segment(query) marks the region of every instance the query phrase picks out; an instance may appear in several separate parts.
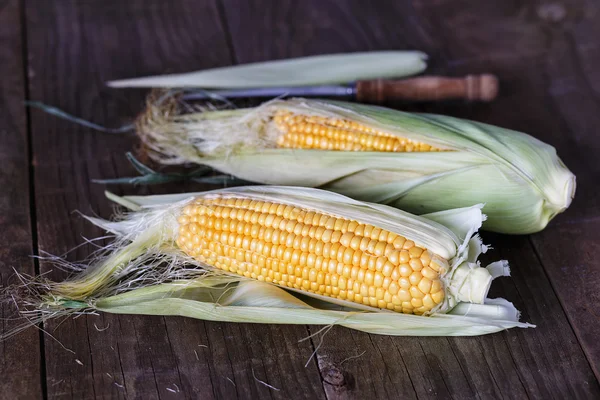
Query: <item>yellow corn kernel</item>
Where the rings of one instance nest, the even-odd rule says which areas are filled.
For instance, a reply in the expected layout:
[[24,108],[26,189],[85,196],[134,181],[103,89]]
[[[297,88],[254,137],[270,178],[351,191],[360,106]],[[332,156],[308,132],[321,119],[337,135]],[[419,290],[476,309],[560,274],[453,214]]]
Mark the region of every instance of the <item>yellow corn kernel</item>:
[[353,121],[302,115],[290,115],[288,111],[279,110],[274,115],[272,121],[279,134],[276,146],[284,148],[297,148],[346,151],[408,152],[428,152],[441,150],[427,144],[400,137],[381,131],[373,129]]
[[[429,252],[403,237],[375,226],[348,220],[315,210],[303,209],[286,204],[252,200],[227,195],[208,198],[198,198],[184,208],[178,219],[179,225],[177,244],[188,255],[209,266],[255,279],[371,306],[407,313],[422,314],[430,311],[443,301],[445,294],[439,272],[422,264],[429,264]],[[442,264],[446,261],[434,254],[437,262]]]

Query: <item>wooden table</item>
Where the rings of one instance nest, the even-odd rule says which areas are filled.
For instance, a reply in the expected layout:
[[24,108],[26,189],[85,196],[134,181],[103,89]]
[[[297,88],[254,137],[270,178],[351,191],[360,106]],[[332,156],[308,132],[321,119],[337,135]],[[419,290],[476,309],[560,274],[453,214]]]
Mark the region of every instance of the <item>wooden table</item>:
[[[438,103],[404,108],[459,116],[528,132],[555,146],[578,180],[577,197],[569,210],[555,219],[545,231],[531,236],[512,237],[485,233],[484,240],[495,245],[494,258],[509,258],[514,277],[499,280],[491,295],[509,298],[537,328],[469,338],[384,337],[334,327],[319,346],[319,337],[304,341],[317,327],[214,323],[181,318],[99,315],[46,323],[47,336],[34,328],[0,344],[0,398],[227,398],[421,398],[600,398],[600,270],[600,209],[597,185],[600,179],[600,6],[595,0],[536,1],[477,0],[349,1],[205,0],[0,0],[0,237],[4,244],[0,259],[1,282],[7,282],[15,269],[28,274],[48,273],[50,264],[28,256],[32,254],[61,254],[101,232],[73,213],[74,209],[109,217],[112,207],[103,195],[104,186],[91,183],[91,179],[135,175],[123,155],[135,142],[131,136],[98,133],[23,106],[24,99],[42,101],[103,125],[116,126],[129,122],[143,108],[144,91],[113,91],[102,84],[107,80],[322,53],[395,49],[420,49],[431,55],[429,72],[460,76],[467,73],[494,72],[502,79],[501,97],[492,104]],[[157,189],[112,187],[118,194],[192,189],[192,185]],[[83,259],[92,249],[86,245],[67,255],[72,260]],[[54,270],[48,276],[59,280],[66,275]],[[3,320],[3,330],[14,324]]]

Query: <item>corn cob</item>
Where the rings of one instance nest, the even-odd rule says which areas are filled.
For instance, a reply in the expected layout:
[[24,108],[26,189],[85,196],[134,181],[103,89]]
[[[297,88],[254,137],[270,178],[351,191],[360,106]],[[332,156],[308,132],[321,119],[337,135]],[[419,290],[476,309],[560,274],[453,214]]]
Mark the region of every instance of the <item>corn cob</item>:
[[88,220],[116,235],[115,243],[108,245],[104,254],[78,275],[64,282],[49,282],[43,278],[27,282],[24,289],[9,293],[11,300],[26,307],[25,315],[40,314],[34,321],[88,311],[186,316],[221,321],[300,324],[337,324],[372,333],[399,335],[474,335],[493,332],[515,326],[530,327],[518,321],[518,311],[504,299],[485,299],[492,280],[497,276],[508,275],[507,263],[501,260],[482,269],[476,259],[486,248],[474,234],[484,220],[479,206],[433,214],[423,219],[389,207],[355,201],[343,196],[315,189],[263,186],[226,189],[203,193],[140,197],[109,197],[134,211],[113,222],[92,218]]
[[425,143],[420,143],[407,138],[399,137],[367,126],[353,121],[326,117],[299,115],[284,111],[277,111],[274,116],[272,122],[281,133],[277,140],[277,146],[281,148],[356,151],[400,152],[441,151]]
[[430,311],[444,299],[444,290],[439,276],[449,269],[447,261],[397,234],[366,224],[281,203],[253,201],[248,198],[235,197],[223,198],[209,199],[199,198],[185,208],[179,222],[178,246],[189,255],[201,262],[226,271],[291,288],[333,297],[374,307],[412,314],[422,314]]
[[158,103],[150,98],[147,111],[138,121],[138,133],[150,155],[155,161],[165,164],[204,164],[247,181],[278,185],[289,185],[324,188],[361,200],[386,204],[415,213],[427,213],[484,203],[488,217],[483,228],[504,233],[531,233],[543,229],[551,219],[570,205],[575,191],[575,177],[557,156],[555,149],[525,134],[474,122],[434,115],[410,114],[378,107],[349,103],[302,99],[276,100],[256,108],[231,110],[182,112],[174,97]]

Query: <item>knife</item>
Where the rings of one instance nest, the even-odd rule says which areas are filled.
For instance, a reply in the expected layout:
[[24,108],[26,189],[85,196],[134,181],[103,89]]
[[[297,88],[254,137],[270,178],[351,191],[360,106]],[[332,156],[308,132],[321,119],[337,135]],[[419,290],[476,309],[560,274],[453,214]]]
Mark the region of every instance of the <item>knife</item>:
[[381,79],[360,81],[344,86],[335,85],[319,86],[305,86],[262,88],[212,90],[192,91],[184,95],[184,100],[200,100],[218,97],[227,98],[240,98],[261,97],[265,98],[288,97],[337,97],[353,99],[360,102],[381,104],[393,100],[416,101],[434,101],[454,99],[462,99],[470,101],[491,101],[498,95],[498,78],[491,74],[482,74],[478,75],[469,75],[462,77],[425,76],[401,80],[387,80]]

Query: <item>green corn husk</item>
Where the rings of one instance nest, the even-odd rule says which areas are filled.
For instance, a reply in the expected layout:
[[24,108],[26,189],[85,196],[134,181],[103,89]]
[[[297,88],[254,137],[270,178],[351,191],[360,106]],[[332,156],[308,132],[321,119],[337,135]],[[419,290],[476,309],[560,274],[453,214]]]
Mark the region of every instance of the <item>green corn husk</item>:
[[417,51],[377,51],[313,56],[238,65],[211,69],[188,73],[146,77],[112,81],[107,84],[114,88],[135,87],[188,87],[211,88],[241,88],[284,87],[313,85],[342,84],[362,80],[385,78],[398,78],[417,74],[425,70],[427,57],[424,53]]
[[[487,299],[487,293],[493,278],[509,275],[508,262],[499,260],[482,269],[477,261],[478,256],[487,249],[476,234],[484,218],[480,206],[446,211],[419,217],[386,206],[356,201],[341,195],[316,189],[288,187],[260,186],[232,188],[201,193],[123,198],[108,194],[109,198],[133,210],[114,222],[91,218],[87,219],[115,235],[116,239],[87,269],[65,282],[48,282],[41,279],[28,282],[16,293],[26,293],[25,297],[15,296],[27,307],[23,314],[30,317],[31,323],[64,315],[98,311],[121,314],[176,315],[216,321],[262,323],[339,325],[375,334],[433,336],[465,336],[491,333],[514,327],[526,328],[534,325],[519,322],[519,313],[512,304],[503,299]],[[184,207],[199,196],[242,196],[261,201],[272,201],[320,211],[374,225],[402,235],[448,260],[449,270],[442,278],[445,283],[446,297],[428,317],[392,312],[303,291],[291,291],[272,284],[222,272],[189,257],[178,248],[175,242],[179,229],[177,219]]]
[[[513,234],[526,234],[542,230],[552,218],[569,207],[575,191],[575,178],[558,157],[554,148],[526,134],[477,122],[437,115],[407,113],[380,107],[334,101],[298,99],[272,101],[256,108],[229,110],[206,110],[186,111],[171,97],[160,103],[149,101],[147,112],[138,120],[138,133],[152,159],[163,164],[177,164],[194,163],[207,165],[243,180],[267,184],[315,187],[334,191],[360,200],[390,205],[416,214],[420,214],[484,203],[488,219],[482,227],[487,230]],[[276,141],[280,133],[273,128],[272,115],[280,109],[300,114],[348,119],[391,134],[425,143],[449,151],[404,153],[386,152],[364,152],[277,148]]]

